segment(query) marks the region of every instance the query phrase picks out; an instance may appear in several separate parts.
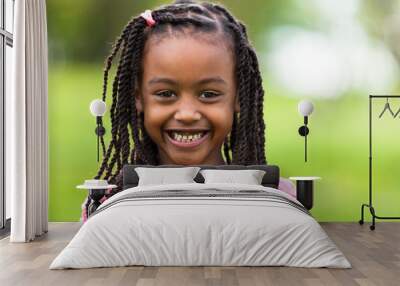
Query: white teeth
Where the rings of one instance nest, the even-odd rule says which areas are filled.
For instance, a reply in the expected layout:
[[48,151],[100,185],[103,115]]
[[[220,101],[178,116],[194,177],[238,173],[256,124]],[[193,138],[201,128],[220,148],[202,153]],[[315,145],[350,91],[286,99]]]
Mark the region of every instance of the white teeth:
[[172,134],[172,138],[177,141],[184,142],[191,142],[200,139],[202,136],[203,132],[202,132],[195,134],[190,134],[186,133],[182,134],[181,132],[177,132],[173,131]]

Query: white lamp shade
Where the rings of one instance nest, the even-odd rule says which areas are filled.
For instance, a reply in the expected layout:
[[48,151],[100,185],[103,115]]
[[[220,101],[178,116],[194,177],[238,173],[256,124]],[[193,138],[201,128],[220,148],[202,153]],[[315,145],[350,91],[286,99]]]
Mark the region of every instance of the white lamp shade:
[[298,105],[298,112],[303,116],[308,116],[313,112],[314,108],[313,104],[310,101],[306,100],[302,100]]
[[106,105],[104,101],[98,99],[94,99],[90,104],[90,111],[93,116],[102,116],[105,114],[106,110]]

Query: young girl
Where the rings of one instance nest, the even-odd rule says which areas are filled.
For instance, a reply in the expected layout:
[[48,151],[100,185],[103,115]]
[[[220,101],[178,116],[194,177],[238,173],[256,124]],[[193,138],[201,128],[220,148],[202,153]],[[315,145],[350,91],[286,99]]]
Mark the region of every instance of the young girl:
[[[174,164],[183,165],[220,164],[266,164],[263,112],[263,102],[264,92],[256,54],[248,39],[245,26],[237,20],[222,6],[206,2],[198,3],[186,0],[163,6],[151,11],[149,10],[131,19],[114,45],[111,54],[107,59],[104,74],[103,101],[105,101],[108,75],[114,57],[120,50],[120,57],[112,88],[111,125],[111,140],[95,179],[103,178],[119,186],[116,190],[108,191],[102,201],[111,196],[122,189],[121,169],[124,164],[147,164],[151,165]],[[84,208],[83,220],[86,220],[86,209],[90,202],[88,198]]]

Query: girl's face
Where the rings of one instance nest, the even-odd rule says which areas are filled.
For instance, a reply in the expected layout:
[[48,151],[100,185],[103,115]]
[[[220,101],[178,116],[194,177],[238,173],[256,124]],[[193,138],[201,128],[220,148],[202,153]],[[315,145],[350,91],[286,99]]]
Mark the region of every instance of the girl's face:
[[137,111],[144,113],[144,125],[148,134],[158,147],[160,164],[178,164],[182,165],[199,164],[224,164],[221,152],[221,148],[232,127],[234,112],[239,112],[239,103],[236,97],[235,69],[232,53],[224,42],[213,42],[201,35],[197,36],[165,37],[160,41],[150,37],[145,46],[143,62],[143,72],[139,90],[135,93]]

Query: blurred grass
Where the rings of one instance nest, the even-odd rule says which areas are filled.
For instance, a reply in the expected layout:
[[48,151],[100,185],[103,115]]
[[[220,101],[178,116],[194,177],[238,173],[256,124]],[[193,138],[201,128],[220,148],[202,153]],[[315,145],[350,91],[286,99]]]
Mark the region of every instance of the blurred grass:
[[[298,98],[286,97],[285,91],[269,86],[267,79],[263,85],[266,91],[264,113],[266,128],[266,152],[268,163],[278,165],[281,170],[281,176],[319,176],[323,179],[316,182],[315,187],[313,215],[319,221],[358,221],[360,216],[360,204],[368,202],[368,95],[357,95],[356,92],[336,99],[313,100],[316,109],[309,119],[310,134],[308,140],[308,162],[304,163],[304,139],[298,135],[297,130],[303,120],[297,112]],[[49,66],[49,121],[50,167],[49,221],[78,221],[80,216],[80,207],[86,196],[86,191],[74,188],[85,180],[94,176],[100,164],[96,162],[96,153],[95,118],[89,113],[89,103],[96,98],[101,98],[103,82],[103,67],[98,65],[73,64],[75,65]],[[374,205],[379,216],[400,216],[399,164],[400,160],[399,144],[400,138],[397,134],[399,128],[399,119],[386,118],[374,120]],[[109,141],[109,111],[105,119],[106,135],[106,146]],[[383,107],[384,101],[376,103],[374,113],[377,117]],[[400,107],[400,100],[392,104],[395,110]],[[111,101],[108,96],[106,105],[111,106]],[[112,83],[113,72],[109,80],[109,87]]]

